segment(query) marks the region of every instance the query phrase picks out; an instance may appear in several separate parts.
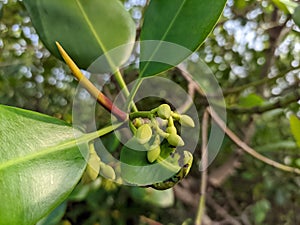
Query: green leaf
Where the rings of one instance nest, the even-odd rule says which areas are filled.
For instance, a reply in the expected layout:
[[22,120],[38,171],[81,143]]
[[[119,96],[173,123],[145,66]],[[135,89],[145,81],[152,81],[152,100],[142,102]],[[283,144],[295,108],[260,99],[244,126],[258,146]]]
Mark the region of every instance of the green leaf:
[[271,207],[270,202],[268,200],[264,199],[262,200],[261,200],[256,203],[255,204],[252,209],[252,212],[254,216],[255,224],[262,224],[266,218],[268,212],[270,211]]
[[299,4],[291,0],[272,0],[275,5],[280,9],[286,13],[288,13],[293,14],[295,9],[298,5]]
[[291,131],[295,139],[298,146],[299,148],[300,146],[300,120],[297,116],[293,115],[290,118],[290,123]]
[[296,25],[300,27],[300,5],[297,7],[296,7],[292,16],[293,19]]
[[144,21],[141,32],[141,52],[140,73],[141,77],[153,76],[173,67],[185,59],[201,45],[212,30],[217,22],[225,6],[226,0],[218,0],[214,1],[208,0],[175,0],[171,1],[151,0],[149,5],[145,12]]
[[250,94],[244,97],[241,97],[239,100],[239,106],[246,107],[253,107],[262,105],[264,103],[264,99],[260,96],[256,94],[252,93],[253,94]]
[[288,14],[290,13],[286,5],[279,0],[272,0],[272,1],[276,6],[276,7],[285,13]]
[[161,162],[152,164],[148,162],[147,157],[147,151],[146,147],[138,142],[137,139],[133,138],[127,142],[121,151],[120,159],[122,163],[121,166],[121,175],[124,180],[128,183],[134,185],[142,186],[151,185],[151,184],[161,182],[171,177],[179,171],[181,167],[176,166],[169,162],[168,163],[168,158]]
[[86,141],[79,141],[83,139],[75,139],[75,135],[78,136],[83,134],[65,123],[57,119],[34,112],[16,108],[0,105],[0,198],[5,204],[0,204],[0,225],[14,224],[23,225],[27,225],[34,224],[64,201],[76,185],[83,173],[86,166],[86,162],[85,158],[88,157],[88,145]]
[[66,201],[64,202],[56,208],[47,216],[38,222],[36,225],[56,225],[60,222],[64,215],[66,211],[67,207],[67,203]]
[[295,162],[296,166],[300,168],[300,158],[299,158],[295,160]]
[[165,208],[170,207],[174,205],[174,193],[172,189],[162,190],[156,190],[152,188],[146,188],[134,187],[130,189],[131,195],[136,202],[147,204],[150,204],[156,207]]
[[125,46],[113,54],[107,55],[110,66],[114,66],[118,67],[128,59],[131,53],[133,45],[127,43],[133,43],[135,40],[135,25],[129,13],[124,8],[122,4],[119,0],[88,0],[90,1],[78,0],[23,0],[24,4],[30,15],[32,22],[45,46],[57,57],[61,58],[54,41],[58,41],[70,56],[80,68],[86,69],[99,57],[110,50],[125,44]]

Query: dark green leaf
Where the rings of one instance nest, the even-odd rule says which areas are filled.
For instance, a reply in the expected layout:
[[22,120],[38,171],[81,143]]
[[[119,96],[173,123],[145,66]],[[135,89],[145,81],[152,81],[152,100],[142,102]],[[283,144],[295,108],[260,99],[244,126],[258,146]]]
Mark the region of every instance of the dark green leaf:
[[147,151],[144,145],[141,144],[134,138],[127,142],[125,146],[122,148],[120,157],[122,162],[121,167],[121,174],[123,179],[130,184],[134,185],[143,186],[149,185],[155,183],[161,182],[171,177],[175,174],[180,170],[180,166],[170,166],[170,163],[168,163],[168,158],[163,161],[165,163],[156,163],[150,164],[147,160]]
[[171,1],[151,0],[145,14],[143,27],[141,33],[141,54],[140,73],[141,77],[145,77],[155,75],[164,71],[181,62],[199,47],[204,41],[214,27],[221,14],[227,0],[219,0],[215,1],[207,0],[175,0]]
[[75,186],[82,175],[86,166],[86,162],[85,158],[88,157],[88,145],[85,141],[77,142],[74,135],[82,135],[81,133],[63,122],[57,119],[37,113],[1,105],[0,108],[0,198],[5,204],[0,204],[1,225],[13,224],[24,225],[34,224],[40,219],[64,201]]
[[300,6],[298,6],[295,10],[292,16],[293,19],[296,25],[300,26]]
[[[61,58],[55,44],[57,40],[80,68],[86,69],[99,57],[110,50],[125,44],[134,42],[135,38],[135,25],[129,13],[123,7],[122,3],[118,0],[91,0],[87,1],[79,0],[24,0],[24,3],[29,13],[33,23],[41,39],[45,45],[55,56]],[[128,45],[117,52],[118,54],[109,55],[110,64],[117,67],[126,61],[130,55],[132,49],[132,45]]]

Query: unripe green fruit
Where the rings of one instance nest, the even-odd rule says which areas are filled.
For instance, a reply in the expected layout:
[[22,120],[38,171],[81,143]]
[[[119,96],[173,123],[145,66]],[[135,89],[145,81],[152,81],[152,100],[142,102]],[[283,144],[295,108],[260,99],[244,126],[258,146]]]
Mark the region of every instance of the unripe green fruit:
[[154,148],[149,150],[147,153],[147,158],[150,163],[152,163],[159,157],[161,150],[159,144],[158,146]]
[[100,166],[100,170],[102,174],[105,178],[114,180],[116,177],[116,175],[114,169],[110,166],[104,163],[101,163]]
[[176,134],[170,134],[167,138],[168,143],[173,146],[177,146],[175,147],[180,146],[178,147],[183,146],[184,146],[184,142],[180,136]]
[[172,127],[167,127],[166,130],[167,133],[172,134],[177,134],[177,130],[175,126],[170,126]]
[[181,114],[180,119],[179,121],[181,125],[187,127],[195,127],[195,124],[193,120],[190,116],[186,115],[182,115]]
[[167,104],[163,104],[159,106],[157,112],[158,116],[163,119],[167,119],[169,118],[171,113],[171,109],[169,105]]
[[152,130],[149,124],[144,124],[138,128],[136,133],[135,135],[137,139],[140,144],[144,144],[148,142],[151,139],[152,135]]

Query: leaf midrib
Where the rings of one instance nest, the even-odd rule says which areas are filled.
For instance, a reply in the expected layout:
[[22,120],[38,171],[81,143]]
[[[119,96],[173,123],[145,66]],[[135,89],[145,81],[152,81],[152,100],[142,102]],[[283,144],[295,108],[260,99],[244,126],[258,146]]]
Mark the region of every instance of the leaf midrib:
[[118,124],[111,125],[100,130],[95,132],[86,134],[82,134],[82,136],[77,137],[73,139],[68,140],[68,141],[56,144],[57,145],[47,147],[37,152],[23,156],[19,158],[15,158],[7,161],[1,164],[0,165],[0,171],[8,167],[32,160],[47,155],[70,148],[71,147],[82,145],[82,144],[87,143],[112,131],[120,127],[124,123],[116,123]]
[[49,155],[62,150],[68,149],[72,147],[78,146],[82,144],[87,141],[80,140],[82,141],[80,142],[79,140],[81,139],[72,139],[65,142],[56,144],[57,145],[47,147],[43,149],[33,153],[25,155],[26,156],[19,156],[19,158],[14,158],[9,160],[5,162],[0,164],[0,171],[9,167],[20,164],[36,159],[40,158],[44,156]]
[[78,6],[80,11],[82,14],[84,19],[91,31],[93,35],[103,52],[108,62],[111,67],[112,68],[116,67],[115,66],[112,60],[107,53],[106,55],[107,50],[103,42],[100,37],[97,33],[96,30],[88,16],[88,15],[84,9],[84,8],[81,3],[80,0],[75,0]]

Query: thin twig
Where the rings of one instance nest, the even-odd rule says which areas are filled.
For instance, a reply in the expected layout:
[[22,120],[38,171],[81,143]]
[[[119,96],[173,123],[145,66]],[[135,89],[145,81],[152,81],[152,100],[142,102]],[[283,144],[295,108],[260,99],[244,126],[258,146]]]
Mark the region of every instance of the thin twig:
[[270,102],[260,106],[252,107],[248,108],[242,107],[230,107],[226,108],[231,112],[233,113],[244,114],[252,114],[256,113],[257,114],[261,114],[265,112],[279,108],[283,108],[293,103],[295,103],[300,100],[300,89],[299,89],[283,97],[281,97],[277,100],[274,102]]
[[247,84],[232,88],[233,89],[228,89],[223,91],[223,94],[224,96],[228,96],[230,94],[236,94],[241,92],[247,89],[248,88],[257,87],[261,85],[267,84],[268,83],[272,83],[276,81],[276,80],[285,76],[289,73],[300,69],[300,67],[297,67],[279,74],[277,76],[270,78],[266,77],[257,81],[252,82]]
[[207,110],[205,110],[202,121],[202,145],[201,149],[202,153],[202,157],[201,162],[202,160],[201,166],[202,174],[200,192],[200,196],[198,210],[197,215],[195,221],[195,225],[201,225],[202,223],[205,210],[205,202],[207,183],[207,176],[208,156],[207,146],[208,140],[208,127],[209,115]]
[[282,164],[272,160],[262,155],[252,148],[247,145],[246,143],[241,140],[228,128],[224,122],[211,107],[208,110],[208,111],[212,118],[218,125],[228,136],[231,140],[243,150],[255,158],[267,164],[283,171],[299,174],[300,176],[300,169],[288,166]]
[[236,225],[241,225],[241,223],[227,212],[225,209],[216,202],[215,201],[211,196],[207,195],[207,202],[213,209],[214,207],[215,212],[225,219],[227,222],[227,224]]

